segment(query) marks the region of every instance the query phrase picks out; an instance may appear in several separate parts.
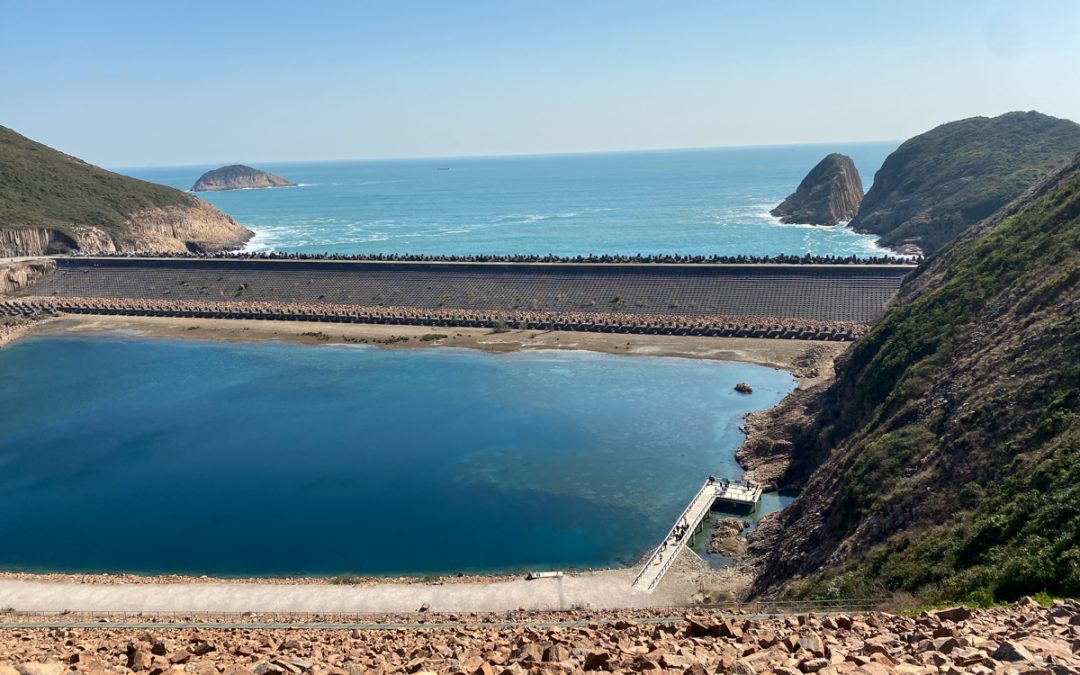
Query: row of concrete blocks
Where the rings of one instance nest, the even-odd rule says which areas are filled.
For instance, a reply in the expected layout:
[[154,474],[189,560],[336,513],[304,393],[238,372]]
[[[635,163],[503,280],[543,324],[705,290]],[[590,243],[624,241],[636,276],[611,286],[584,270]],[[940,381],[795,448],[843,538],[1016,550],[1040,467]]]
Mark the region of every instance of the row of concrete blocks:
[[[89,308],[77,306],[67,306],[63,303],[35,303],[4,303],[0,309],[0,313],[29,315],[42,311],[57,311],[74,314],[104,314],[109,315],[219,319],[241,319],[396,325],[415,325],[448,328],[462,327],[473,328],[494,328],[498,322],[494,320],[443,318],[410,318],[352,313],[331,313],[177,310],[156,310],[120,307]],[[591,323],[554,321],[547,322],[530,321],[521,323],[510,322],[508,327],[532,330],[551,330],[630,334],[813,340],[834,341],[853,341],[856,336],[849,331],[833,330],[801,330],[790,328],[721,327],[717,328],[660,326],[643,324],[622,324],[614,325]]]

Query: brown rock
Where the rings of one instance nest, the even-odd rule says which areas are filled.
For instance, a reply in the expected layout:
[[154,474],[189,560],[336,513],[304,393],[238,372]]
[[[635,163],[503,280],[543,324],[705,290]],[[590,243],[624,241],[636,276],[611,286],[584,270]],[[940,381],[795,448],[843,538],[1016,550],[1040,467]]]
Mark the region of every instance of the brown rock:
[[815,658],[811,659],[805,660],[798,665],[800,670],[805,673],[815,673],[825,668],[830,665],[829,660],[824,658]]
[[65,669],[60,663],[50,663],[30,662],[15,666],[15,670],[21,675],[61,675]]
[[741,639],[743,634],[741,629],[737,627],[729,620],[724,620],[710,627],[710,631],[714,636],[730,639]]
[[752,663],[746,659],[739,659],[735,664],[731,672],[734,675],[755,675],[758,671]]
[[546,662],[558,663],[568,661],[571,657],[570,649],[565,645],[556,643],[548,646],[543,655],[543,661]]
[[701,637],[709,635],[711,631],[709,626],[699,621],[689,617],[687,617],[688,627],[686,633],[692,637]]
[[798,647],[807,651],[816,656],[820,657],[824,656],[825,652],[824,644],[822,640],[818,635],[812,633],[801,637],[797,641]]
[[602,650],[595,650],[589,652],[586,657],[584,663],[584,670],[604,670],[608,669],[610,657],[609,652]]
[[688,657],[683,655],[673,654],[664,654],[660,660],[660,665],[667,669],[673,669],[682,670],[687,668],[694,662]]
[[1034,657],[1024,646],[1016,642],[1010,641],[1004,641],[993,651],[992,656],[995,660],[1012,662],[1019,661],[1033,661]]
[[[135,672],[149,670],[152,660],[152,655],[147,651],[141,648],[134,648],[128,652],[127,667]],[[24,673],[24,675],[33,675],[28,673]]]
[[935,611],[934,614],[939,620],[957,622],[969,620],[972,615],[972,611],[967,606],[958,606],[954,607]]

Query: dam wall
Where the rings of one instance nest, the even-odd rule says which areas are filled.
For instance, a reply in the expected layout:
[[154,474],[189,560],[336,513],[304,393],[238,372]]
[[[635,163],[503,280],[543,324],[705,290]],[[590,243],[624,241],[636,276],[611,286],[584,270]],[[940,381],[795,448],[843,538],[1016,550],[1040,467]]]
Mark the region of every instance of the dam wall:
[[458,310],[469,312],[541,313],[611,317],[618,324],[634,324],[635,316],[698,319],[714,317],[870,324],[879,317],[911,267],[898,265],[738,265],[390,262],[73,257],[56,259],[56,270],[23,295],[36,297],[267,303],[289,303],[335,307],[397,308],[441,314]]

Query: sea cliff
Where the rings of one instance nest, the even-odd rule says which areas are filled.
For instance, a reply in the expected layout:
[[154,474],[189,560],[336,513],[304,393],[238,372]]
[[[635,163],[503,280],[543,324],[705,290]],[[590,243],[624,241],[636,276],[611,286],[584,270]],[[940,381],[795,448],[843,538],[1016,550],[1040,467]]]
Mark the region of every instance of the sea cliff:
[[0,127],[0,257],[29,256],[75,251],[88,253],[122,251],[154,252],[215,251],[239,248],[254,234],[208,203],[172,188],[135,179],[105,170],[31,140],[5,127]]

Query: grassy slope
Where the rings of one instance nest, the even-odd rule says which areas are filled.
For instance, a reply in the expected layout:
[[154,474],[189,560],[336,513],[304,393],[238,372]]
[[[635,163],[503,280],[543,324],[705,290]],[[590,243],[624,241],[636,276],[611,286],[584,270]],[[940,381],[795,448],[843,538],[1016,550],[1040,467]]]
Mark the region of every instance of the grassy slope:
[[989,216],[1080,151],[1080,124],[1034,112],[1013,112],[993,118],[977,117],[945,124],[908,140],[886,159],[851,226],[858,230],[879,234],[883,245],[894,246],[914,238],[927,254],[936,251],[973,224]]
[[68,233],[72,225],[87,225],[100,228],[111,234],[117,233],[130,214],[142,208],[197,204],[195,198],[174,189],[109,172],[24,137],[5,127],[0,126],[0,228],[21,227],[40,227],[56,229]]
[[802,534],[803,546],[770,557],[758,591],[801,577],[786,590],[798,596],[853,596],[907,589],[933,601],[963,599],[984,603],[1041,591],[1080,596],[1080,157],[1068,169],[1043,184],[1011,214],[992,217],[930,261],[908,285],[900,301],[867,336],[856,344],[839,366],[837,383],[828,392],[816,427],[799,444],[804,457],[824,458],[800,497],[782,517],[782,530]]

